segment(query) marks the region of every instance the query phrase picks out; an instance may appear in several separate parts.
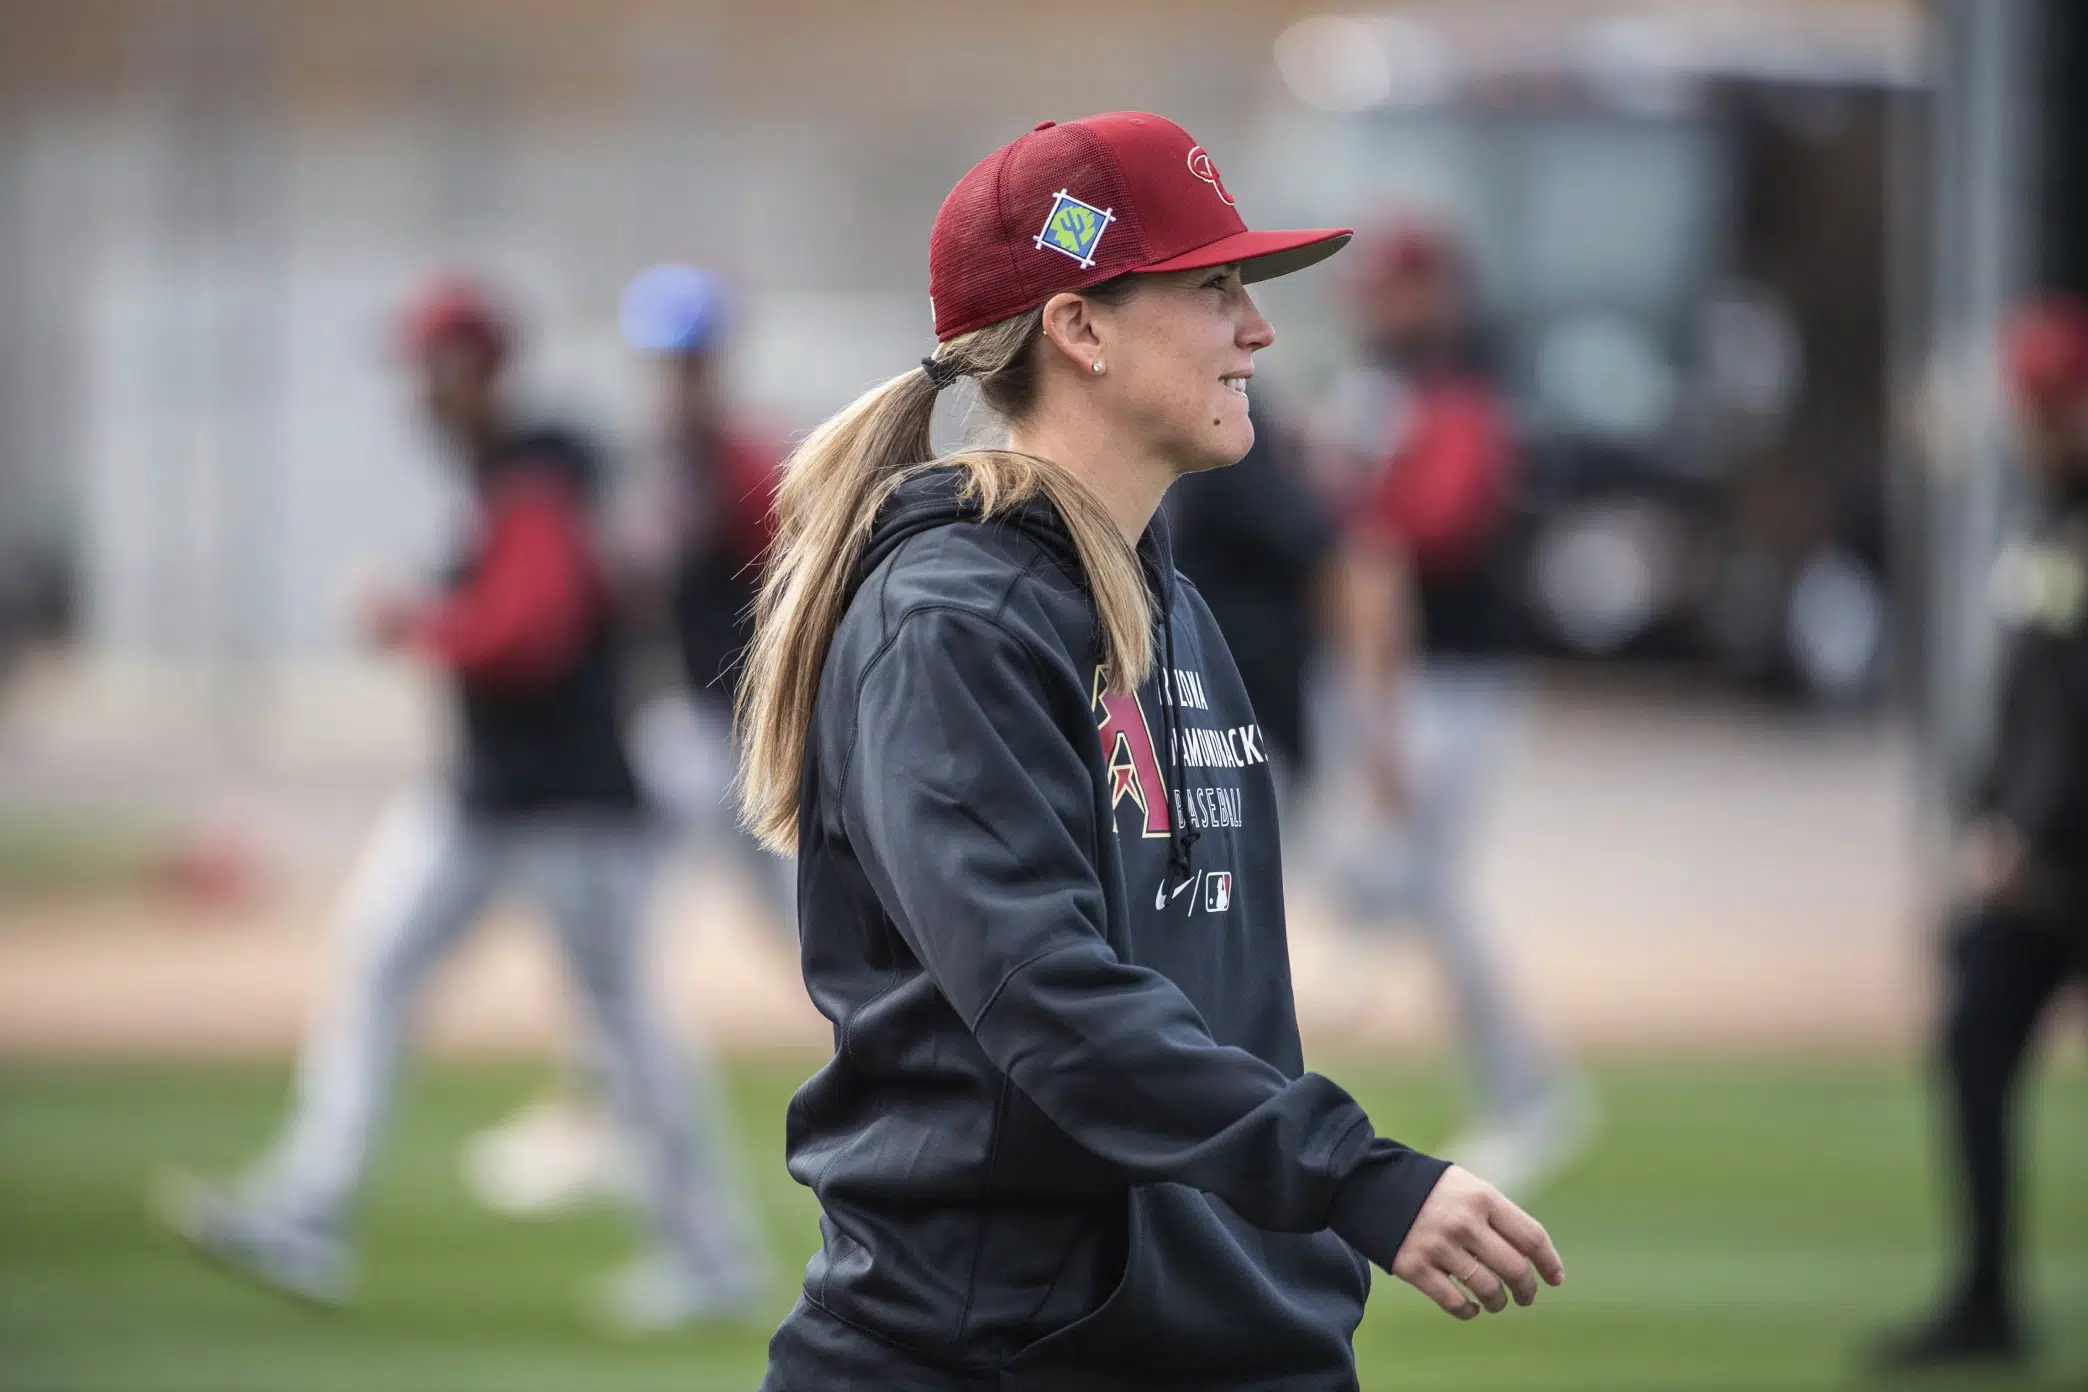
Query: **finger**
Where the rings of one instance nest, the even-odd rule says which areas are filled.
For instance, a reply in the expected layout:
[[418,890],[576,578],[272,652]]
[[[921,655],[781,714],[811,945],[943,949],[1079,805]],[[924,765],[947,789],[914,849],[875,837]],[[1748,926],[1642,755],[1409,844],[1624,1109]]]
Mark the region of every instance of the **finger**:
[[1459,1258],[1466,1266],[1466,1272],[1457,1279],[1480,1303],[1488,1313],[1500,1313],[1507,1307],[1508,1293],[1500,1278],[1475,1254],[1461,1251]]
[[1491,1226],[1534,1264],[1538,1274],[1550,1285],[1556,1287],[1562,1284],[1564,1277],[1563,1262],[1544,1227],[1509,1200],[1502,1199],[1491,1215]]
[[1504,1281],[1518,1305],[1529,1306],[1534,1302],[1538,1289],[1538,1279],[1528,1258],[1500,1235],[1489,1227],[1479,1232],[1467,1245],[1489,1272]]
[[1433,1266],[1429,1266],[1404,1279],[1437,1303],[1445,1312],[1460,1320],[1469,1320],[1478,1317],[1481,1308],[1445,1272]]

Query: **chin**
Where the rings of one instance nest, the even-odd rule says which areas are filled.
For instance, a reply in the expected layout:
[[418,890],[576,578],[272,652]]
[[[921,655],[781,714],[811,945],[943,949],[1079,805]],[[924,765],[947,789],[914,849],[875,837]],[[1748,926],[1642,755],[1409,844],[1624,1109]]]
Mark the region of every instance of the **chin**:
[[1208,461],[1201,465],[1201,469],[1226,467],[1238,462],[1250,451],[1257,437],[1252,420],[1243,413],[1237,422],[1230,422],[1221,430],[1213,430],[1214,438],[1209,442]]
[[1200,473],[1228,467],[1239,462],[1252,447],[1253,435],[1250,431],[1237,438],[1229,432],[1224,442],[1207,439],[1196,442],[1194,447],[1181,451],[1178,456],[1179,461],[1178,476]]
[[1243,404],[1235,409],[1223,409],[1226,404],[1205,408],[1206,414],[1184,421],[1179,418],[1172,422],[1167,444],[1162,453],[1175,461],[1177,476],[1204,472],[1236,464],[1252,447],[1256,438],[1255,427]]

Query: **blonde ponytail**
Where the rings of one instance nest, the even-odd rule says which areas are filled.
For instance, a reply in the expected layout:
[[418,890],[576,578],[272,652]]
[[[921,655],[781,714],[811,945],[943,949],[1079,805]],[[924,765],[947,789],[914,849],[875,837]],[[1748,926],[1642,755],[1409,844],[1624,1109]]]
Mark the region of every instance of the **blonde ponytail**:
[[[955,464],[967,470],[964,492],[987,518],[1007,512],[1041,493],[1056,508],[1072,536],[1097,613],[1100,651],[1114,691],[1130,691],[1145,680],[1154,658],[1149,596],[1136,553],[1093,491],[1047,460],[1002,450],[977,449],[934,460],[929,428],[938,391],[926,370],[917,368],[866,392],[808,436],[787,459],[776,502],[776,531],[755,608],[756,630],[736,702],[735,725],[741,763],[736,788],[744,823],[769,848],[784,854],[796,851],[803,758],[828,647],[846,609],[849,581],[882,506],[902,480],[924,468]],[[1040,331],[1041,311],[1033,311],[952,339],[935,354],[940,370],[976,377],[985,406],[1006,420],[1020,417],[1034,397],[1029,350]]]

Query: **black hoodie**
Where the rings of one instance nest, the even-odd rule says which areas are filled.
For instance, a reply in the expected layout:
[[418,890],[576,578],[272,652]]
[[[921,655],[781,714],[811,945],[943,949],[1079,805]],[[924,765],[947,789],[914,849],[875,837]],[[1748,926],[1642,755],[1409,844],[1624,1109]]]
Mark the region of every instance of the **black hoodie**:
[[[614,635],[606,614],[596,606],[584,642],[563,669],[526,688],[464,676],[455,681],[463,737],[454,776],[461,804],[470,817],[496,819],[551,810],[583,809],[630,815],[640,809],[638,790],[622,744]],[[602,470],[596,455],[581,435],[545,425],[504,435],[473,464],[473,485],[481,506],[498,488],[526,475],[545,478],[570,491],[583,515],[591,508]],[[483,563],[483,536],[467,541],[449,569],[448,588],[469,585]]]
[[2078,925],[2088,904],[2088,484],[2082,482],[2051,498],[2038,522],[2012,541],[1997,559],[1990,588],[2005,634],[1991,753],[1978,793],[1977,812],[2005,818],[2024,839],[2031,857],[2034,896]]
[[1047,502],[981,523],[950,469],[910,479],[879,518],[822,674],[803,773],[799,871],[803,970],[812,999],[835,1026],[836,1056],[792,1100],[787,1139],[789,1171],[821,1200],[823,1246],[807,1267],[804,1296],[772,1340],[766,1389],[806,1392],[845,1387],[957,1389],[1349,1388],[1371,1260],[1388,1267],[1444,1164],[1375,1136],[1361,1108],[1333,1082],[1304,1073],[1289,978],[1274,792],[1260,732],[1209,608],[1174,571],[1160,521],[1141,540],[1166,662],[1133,698],[1103,696],[1095,615],[1068,532]]

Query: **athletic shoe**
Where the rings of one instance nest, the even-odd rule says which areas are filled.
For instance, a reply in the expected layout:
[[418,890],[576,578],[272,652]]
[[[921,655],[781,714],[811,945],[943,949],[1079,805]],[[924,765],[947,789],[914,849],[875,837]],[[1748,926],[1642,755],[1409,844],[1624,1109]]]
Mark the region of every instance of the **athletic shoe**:
[[1445,1147],[1445,1156],[1512,1198],[1524,1200],[1534,1195],[1585,1152],[1597,1129],[1597,1107],[1583,1084],[1577,1082],[1555,1083],[1540,1100],[1460,1134]]
[[2026,1353],[2024,1341],[2012,1318],[2000,1307],[1961,1299],[1917,1326],[1884,1339],[1872,1352],[1870,1364],[1878,1372],[1903,1372],[1981,1364],[2011,1365],[2022,1362]]
[[774,1322],[766,1317],[762,1287],[752,1280],[732,1283],[708,1281],[695,1277],[678,1264],[656,1255],[638,1260],[610,1274],[588,1295],[587,1308],[595,1323],[614,1334],[627,1337],[659,1335],[682,1329],[720,1325],[765,1330]]
[[513,1217],[541,1217],[627,1197],[631,1189],[627,1151],[613,1122],[598,1109],[558,1096],[536,1102],[469,1139],[460,1158],[464,1187],[482,1206]]
[[337,1241],[265,1212],[262,1207],[231,1198],[187,1175],[169,1174],[155,1184],[151,1203],[163,1222],[195,1252],[233,1274],[268,1289],[314,1305],[334,1308],[346,1304],[353,1294],[353,1269]]

